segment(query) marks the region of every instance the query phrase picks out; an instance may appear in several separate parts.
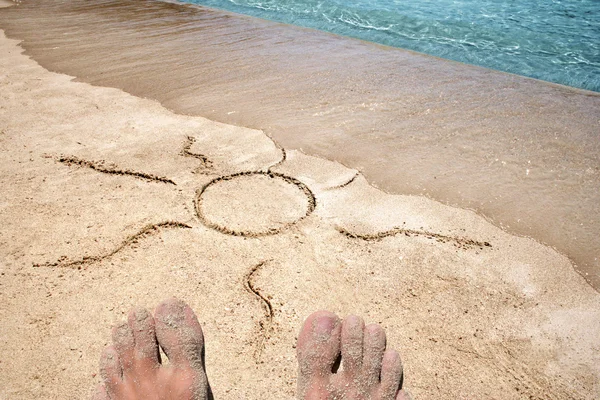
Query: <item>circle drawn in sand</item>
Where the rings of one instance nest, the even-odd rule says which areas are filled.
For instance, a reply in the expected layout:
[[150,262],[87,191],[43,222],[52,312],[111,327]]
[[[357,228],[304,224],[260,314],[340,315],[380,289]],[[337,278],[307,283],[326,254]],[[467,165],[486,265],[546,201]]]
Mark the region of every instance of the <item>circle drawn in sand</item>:
[[271,172],[242,172],[235,174],[217,178],[208,183],[198,192],[196,200],[196,208],[197,214],[204,224],[223,233],[239,236],[259,236],[272,235],[278,233],[309,215],[314,210],[316,203],[314,195],[306,185],[294,178],[282,174]]

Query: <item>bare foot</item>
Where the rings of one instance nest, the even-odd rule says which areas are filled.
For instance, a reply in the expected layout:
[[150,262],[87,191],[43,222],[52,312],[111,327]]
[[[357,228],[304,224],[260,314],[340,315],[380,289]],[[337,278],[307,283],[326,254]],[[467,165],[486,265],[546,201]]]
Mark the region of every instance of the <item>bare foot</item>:
[[[154,318],[146,309],[134,309],[129,313],[128,322],[114,328],[112,333],[114,345],[106,348],[101,357],[100,369],[104,384],[99,386],[93,398],[95,400],[126,400],[133,399],[164,400],[168,399],[187,400],[198,399],[205,400],[212,398],[204,367],[204,342],[202,330],[194,313],[189,306],[177,299],[171,299],[162,303],[156,308]],[[169,359],[169,365],[162,365],[159,352],[159,344]]]
[[[410,399],[408,393],[402,390],[403,370],[399,354],[393,350],[386,350],[386,337],[382,328],[375,324],[365,326],[361,317],[349,316],[342,322],[335,314],[325,311],[319,311],[308,317],[301,330],[298,340],[297,349],[299,366],[298,387],[298,399],[323,400],[343,399],[404,400]],[[337,369],[341,355],[341,369]]]

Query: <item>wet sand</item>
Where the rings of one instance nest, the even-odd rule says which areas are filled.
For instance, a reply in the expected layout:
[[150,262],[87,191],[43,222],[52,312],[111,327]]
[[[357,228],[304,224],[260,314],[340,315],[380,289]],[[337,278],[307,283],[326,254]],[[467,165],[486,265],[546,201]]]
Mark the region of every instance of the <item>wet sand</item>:
[[102,348],[110,342],[110,327],[134,305],[155,306],[165,297],[176,296],[190,302],[205,330],[207,372],[216,398],[235,399],[293,398],[296,378],[295,339],[301,323],[312,311],[325,308],[342,315],[357,313],[387,329],[389,345],[403,354],[406,385],[418,399],[462,398],[479,399],[597,399],[600,395],[600,297],[573,268],[569,258],[531,239],[508,234],[472,211],[450,207],[421,196],[390,195],[372,186],[358,170],[290,149],[260,131],[172,113],[156,101],[135,97],[118,89],[95,86],[46,70],[23,54],[20,46],[0,33],[0,178],[3,189],[0,193],[0,399],[85,399],[99,380],[97,362]]
[[31,0],[0,14],[0,24],[13,38],[22,39],[26,52],[48,69],[66,73],[93,84],[120,88],[137,96],[159,100],[164,106],[177,112],[262,130],[284,147],[335,160],[360,171],[373,184],[390,193],[422,195],[452,205],[473,210],[509,232],[531,237],[559,250],[573,261],[575,267],[596,289],[600,283],[600,142],[599,137],[600,95],[350,39],[209,9],[154,1],[75,1]]

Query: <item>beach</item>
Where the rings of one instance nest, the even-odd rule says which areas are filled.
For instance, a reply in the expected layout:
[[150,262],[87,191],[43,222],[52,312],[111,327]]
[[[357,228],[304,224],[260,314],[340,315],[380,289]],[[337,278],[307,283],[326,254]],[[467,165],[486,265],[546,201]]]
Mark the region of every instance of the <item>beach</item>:
[[48,70],[67,74],[94,85],[116,87],[139,97],[153,99],[179,114],[200,116],[221,122],[262,130],[282,146],[338,162],[360,171],[372,184],[389,193],[427,196],[442,203],[475,211],[511,233],[531,237],[564,253],[589,283],[600,290],[600,185],[599,94],[325,33],[203,7],[151,0],[137,2],[109,0],[58,2],[50,0],[34,0],[3,10],[0,23],[9,36],[20,40],[27,53]]
[[[388,334],[388,345],[401,352],[405,369],[405,386],[418,399],[597,399],[600,395],[600,295],[576,269],[569,256],[533,238],[517,235],[472,210],[451,206],[422,195],[389,193],[373,185],[361,167],[303,151],[292,140],[269,135],[242,117],[229,125],[176,109],[172,103],[100,82],[92,75],[71,76],[45,69],[2,31],[0,35],[0,177],[4,189],[0,194],[0,399],[86,399],[100,380],[97,363],[102,349],[110,343],[110,328],[135,305],[151,308],[172,295],[187,301],[197,314],[206,337],[206,369],[215,398],[233,399],[294,398],[296,380],[295,343],[301,323],[313,310],[328,309],[341,315],[356,314],[382,326]],[[587,93],[544,84],[539,90],[551,98],[561,91],[585,115]],[[576,119],[587,130],[595,115],[578,118],[557,115],[561,127]],[[544,110],[554,110],[544,96],[530,100]],[[517,92],[519,84],[537,86],[512,77]],[[221,87],[222,93],[236,97],[231,88]],[[230,115],[246,115],[242,108]],[[113,71],[119,81],[123,71]]]

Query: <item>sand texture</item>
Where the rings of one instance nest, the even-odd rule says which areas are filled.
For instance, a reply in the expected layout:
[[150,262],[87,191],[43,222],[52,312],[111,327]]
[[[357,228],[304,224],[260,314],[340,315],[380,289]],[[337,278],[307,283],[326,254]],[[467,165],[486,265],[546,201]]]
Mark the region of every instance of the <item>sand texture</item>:
[[360,172],[326,160],[283,149],[261,131],[215,123],[206,119],[173,114],[156,102],[135,97],[121,91],[74,82],[69,76],[48,72],[23,54],[20,47],[1,33],[0,38],[0,279],[0,399],[85,399],[99,380],[97,364],[101,349],[110,342],[110,327],[134,305],[153,307],[169,295],[184,299],[196,312],[205,330],[207,371],[216,399],[282,399],[294,397],[296,378],[295,342],[300,324],[313,310],[328,309],[343,316],[353,312],[387,329],[389,345],[400,351],[404,361],[407,387],[417,399],[598,399],[600,393],[600,296],[575,271],[567,258],[531,239],[509,235],[472,212],[442,205],[424,197],[389,195],[369,185]]

